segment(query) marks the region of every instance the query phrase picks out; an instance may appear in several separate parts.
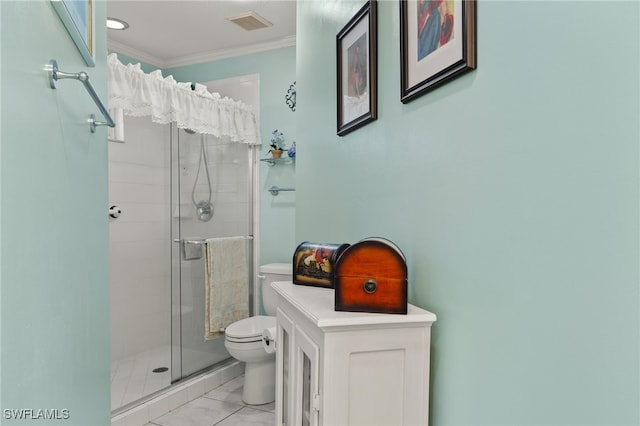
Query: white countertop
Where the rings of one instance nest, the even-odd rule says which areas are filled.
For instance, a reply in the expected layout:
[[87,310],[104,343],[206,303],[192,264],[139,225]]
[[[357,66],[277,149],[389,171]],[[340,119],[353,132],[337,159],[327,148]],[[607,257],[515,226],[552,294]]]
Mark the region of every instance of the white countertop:
[[424,323],[432,323],[436,321],[436,315],[413,305],[408,304],[407,314],[388,314],[355,312],[335,311],[335,298],[333,289],[297,285],[290,282],[275,282],[271,285],[280,296],[297,308],[313,323],[318,327],[324,329],[333,327],[362,326],[385,324],[392,324],[407,325],[413,323],[424,325]]

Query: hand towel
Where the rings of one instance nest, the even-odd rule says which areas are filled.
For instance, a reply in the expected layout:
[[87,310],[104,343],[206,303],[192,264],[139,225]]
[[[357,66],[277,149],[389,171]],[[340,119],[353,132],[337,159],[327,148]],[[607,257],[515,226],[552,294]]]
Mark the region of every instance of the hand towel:
[[224,328],[236,321],[249,317],[249,269],[247,263],[247,240],[244,236],[206,239],[205,246],[206,295],[205,300],[205,340],[210,340],[224,334]]

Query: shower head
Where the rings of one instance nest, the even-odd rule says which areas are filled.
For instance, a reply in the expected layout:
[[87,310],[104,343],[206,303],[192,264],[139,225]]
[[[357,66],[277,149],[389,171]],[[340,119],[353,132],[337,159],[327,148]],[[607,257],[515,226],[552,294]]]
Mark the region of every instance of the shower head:
[[197,133],[193,130],[186,128],[182,129],[189,134],[194,134]]

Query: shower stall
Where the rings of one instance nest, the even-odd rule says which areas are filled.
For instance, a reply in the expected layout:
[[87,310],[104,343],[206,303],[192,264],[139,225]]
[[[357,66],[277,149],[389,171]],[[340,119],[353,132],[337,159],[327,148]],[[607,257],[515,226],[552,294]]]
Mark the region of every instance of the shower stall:
[[249,292],[248,308],[251,315],[255,311],[253,292],[257,258],[256,224],[257,145],[237,142],[228,137],[194,132],[177,126],[175,122],[159,124],[147,116],[132,116],[125,111],[124,115],[116,114],[124,141],[109,139],[109,192],[110,212],[121,212],[110,216],[110,231],[112,388],[112,412],[124,410],[184,379],[232,362],[224,344],[224,335],[209,340],[205,339],[205,240],[212,238],[239,237],[245,239]]

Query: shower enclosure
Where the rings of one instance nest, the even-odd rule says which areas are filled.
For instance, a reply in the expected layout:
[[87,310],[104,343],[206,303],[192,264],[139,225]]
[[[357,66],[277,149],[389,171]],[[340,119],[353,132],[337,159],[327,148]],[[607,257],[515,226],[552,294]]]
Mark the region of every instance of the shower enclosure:
[[124,130],[124,142],[109,141],[109,203],[122,211],[119,216],[110,218],[111,320],[112,360],[112,412],[119,412],[164,389],[176,382],[232,361],[224,346],[224,336],[205,341],[205,266],[204,239],[237,236],[247,237],[247,268],[249,272],[249,312],[254,313],[253,288],[257,256],[255,197],[257,152],[256,145],[234,142],[227,137],[220,137],[185,131],[174,124],[157,124],[149,117],[125,116],[121,118],[121,126]]

